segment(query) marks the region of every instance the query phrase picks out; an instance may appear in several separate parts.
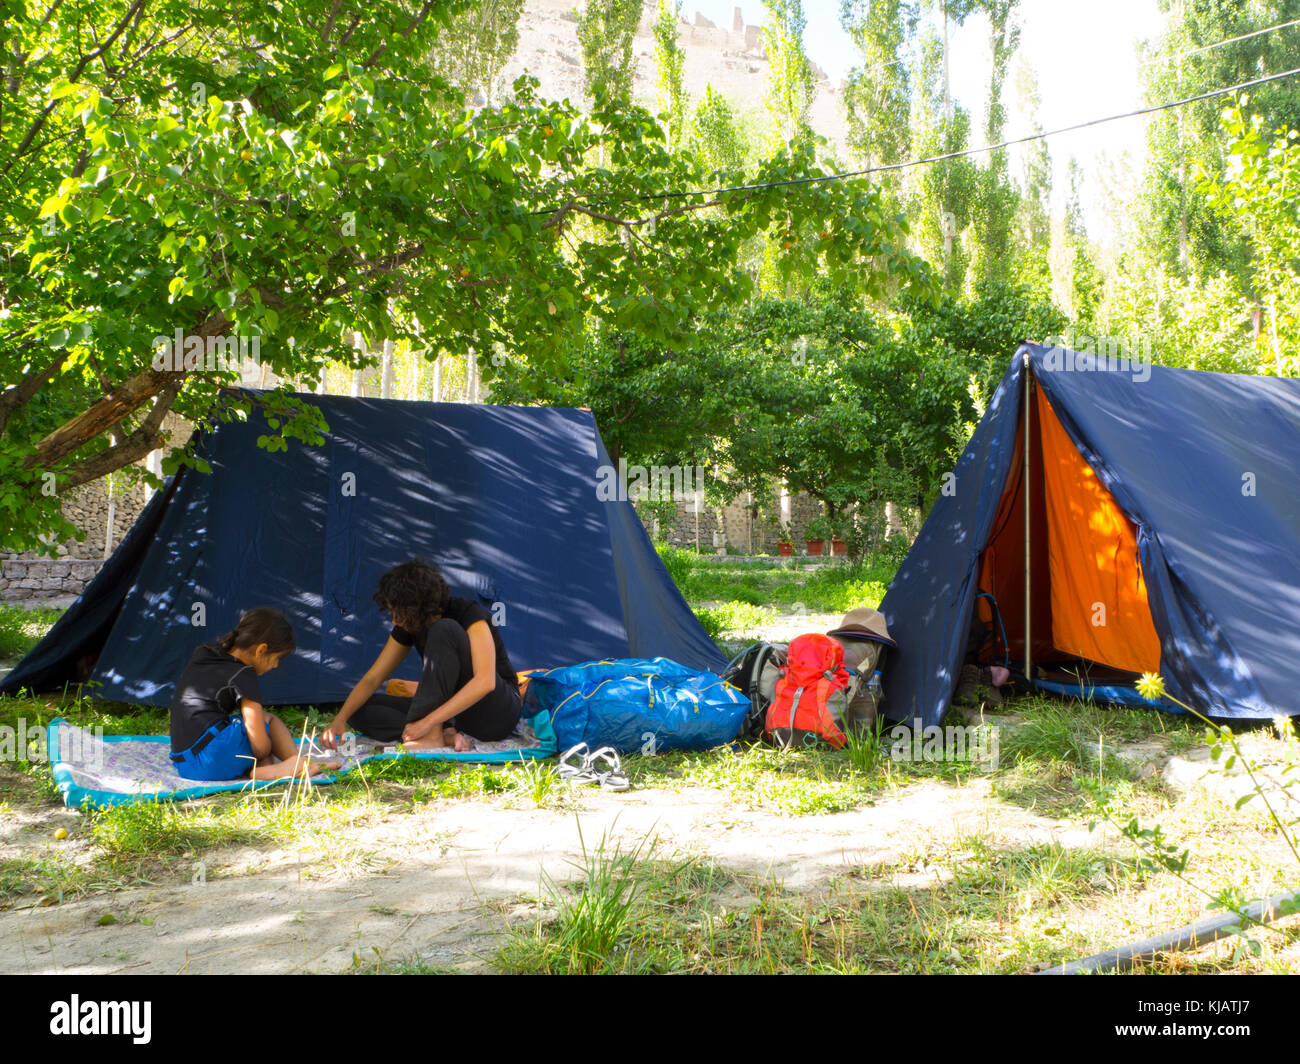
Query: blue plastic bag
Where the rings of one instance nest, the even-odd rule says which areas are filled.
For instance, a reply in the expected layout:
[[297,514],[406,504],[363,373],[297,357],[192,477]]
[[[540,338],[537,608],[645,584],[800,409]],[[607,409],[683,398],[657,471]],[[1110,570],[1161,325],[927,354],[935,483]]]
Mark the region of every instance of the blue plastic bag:
[[525,700],[525,714],[548,713],[560,751],[584,741],[593,748],[608,745],[623,753],[658,753],[675,749],[703,750],[727,743],[736,737],[751,703],[743,693],[714,674],[691,669],[663,657],[590,662],[531,673]]

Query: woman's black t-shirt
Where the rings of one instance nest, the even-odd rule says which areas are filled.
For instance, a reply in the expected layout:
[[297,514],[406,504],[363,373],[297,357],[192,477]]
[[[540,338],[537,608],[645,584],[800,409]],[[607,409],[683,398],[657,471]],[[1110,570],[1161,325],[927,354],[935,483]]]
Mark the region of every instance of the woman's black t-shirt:
[[[481,620],[487,623],[492,634],[495,650],[497,674],[512,687],[518,685],[518,677],[509,658],[499,630],[492,622],[490,612],[480,603],[467,598],[451,597],[443,609],[443,617],[453,619],[466,630],[474,623]],[[412,632],[399,626],[394,626],[389,635],[402,646],[418,646],[423,654],[423,642],[422,633]]]
[[243,698],[260,703],[262,698],[255,668],[238,660],[214,643],[208,643],[197,648],[176,684],[170,707],[170,731],[172,752],[179,753],[189,749],[211,725],[239,711]]

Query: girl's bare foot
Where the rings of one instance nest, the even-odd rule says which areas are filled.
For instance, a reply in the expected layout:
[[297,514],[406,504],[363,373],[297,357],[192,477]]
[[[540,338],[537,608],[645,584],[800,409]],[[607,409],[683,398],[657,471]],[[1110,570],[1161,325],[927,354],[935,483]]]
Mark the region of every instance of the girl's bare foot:
[[341,767],[341,763],[334,761],[325,762],[313,761],[307,761],[306,775],[311,776],[334,771]]
[[461,732],[457,732],[454,741],[454,748],[456,752],[469,752],[472,748],[472,743],[469,737]]

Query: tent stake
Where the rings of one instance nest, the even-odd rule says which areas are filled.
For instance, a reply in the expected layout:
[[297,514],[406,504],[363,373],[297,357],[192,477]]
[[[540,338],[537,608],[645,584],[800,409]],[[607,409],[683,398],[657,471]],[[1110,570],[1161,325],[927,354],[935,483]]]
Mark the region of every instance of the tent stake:
[[1031,554],[1030,467],[1030,430],[1032,379],[1028,351],[1023,356],[1023,370],[1025,377],[1024,402],[1024,497],[1025,519],[1025,672],[1026,680],[1031,686],[1033,681],[1032,660],[1031,585]]

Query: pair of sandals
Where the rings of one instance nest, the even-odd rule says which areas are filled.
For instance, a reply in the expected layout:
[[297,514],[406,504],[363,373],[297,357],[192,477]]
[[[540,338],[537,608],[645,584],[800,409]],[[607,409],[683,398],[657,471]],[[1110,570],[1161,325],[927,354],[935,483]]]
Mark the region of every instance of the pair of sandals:
[[619,792],[630,789],[630,782],[622,767],[617,752],[611,746],[603,746],[594,751],[590,750],[586,742],[580,742],[560,756],[557,767],[558,778],[581,784],[596,783],[603,789]]

